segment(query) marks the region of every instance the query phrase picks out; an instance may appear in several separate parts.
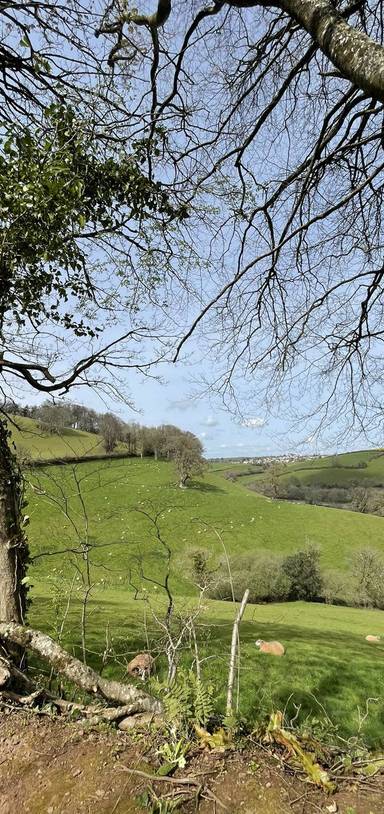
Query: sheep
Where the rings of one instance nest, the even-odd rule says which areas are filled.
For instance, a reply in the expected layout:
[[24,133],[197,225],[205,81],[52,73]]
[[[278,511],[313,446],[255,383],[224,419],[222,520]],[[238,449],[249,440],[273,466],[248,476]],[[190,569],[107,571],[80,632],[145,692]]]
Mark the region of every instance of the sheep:
[[277,656],[283,656],[285,653],[285,648],[280,642],[276,641],[267,642],[259,639],[255,643],[258,648],[259,648],[260,652],[269,654]]
[[366,641],[372,643],[377,643],[381,641],[381,637],[376,635],[367,635],[365,638]]
[[154,660],[150,654],[146,653],[139,653],[128,663],[127,668],[127,674],[128,674],[134,677],[140,677],[142,681],[145,681],[150,675],[152,671]]

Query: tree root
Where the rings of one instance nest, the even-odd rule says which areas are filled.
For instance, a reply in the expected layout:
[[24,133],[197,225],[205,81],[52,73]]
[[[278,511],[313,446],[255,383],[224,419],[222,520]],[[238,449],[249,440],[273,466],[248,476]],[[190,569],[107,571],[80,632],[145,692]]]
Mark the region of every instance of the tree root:
[[[99,705],[89,705],[70,702],[56,697],[43,688],[38,688],[27,696],[8,690],[0,690],[0,707],[5,706],[12,709],[28,709],[39,714],[52,715],[52,707],[59,711],[62,715],[70,717],[76,716],[77,720],[87,721],[89,724],[96,725],[100,723],[113,723],[118,725],[127,718],[132,719],[131,727],[137,717],[139,725],[143,716],[132,711],[134,705],[127,705],[116,707],[103,707]],[[157,716],[153,713],[151,717],[155,720]]]
[[[106,679],[61,648],[51,637],[39,631],[12,622],[0,623],[0,639],[30,650],[42,657],[51,665],[56,672],[70,681],[83,690],[93,695],[99,695],[105,700],[114,702],[120,705],[120,709],[124,709],[123,715],[113,719],[113,711],[108,711],[111,716],[108,720],[115,720],[119,717],[125,717],[143,712],[150,712],[154,714],[161,714],[162,710],[161,702],[146,693],[142,689],[132,685]],[[18,669],[6,662],[3,677],[4,684],[0,684],[0,689],[10,681],[11,675],[7,678],[7,668],[12,673]],[[101,715],[101,707],[96,714]],[[2,659],[0,666],[4,663]]]

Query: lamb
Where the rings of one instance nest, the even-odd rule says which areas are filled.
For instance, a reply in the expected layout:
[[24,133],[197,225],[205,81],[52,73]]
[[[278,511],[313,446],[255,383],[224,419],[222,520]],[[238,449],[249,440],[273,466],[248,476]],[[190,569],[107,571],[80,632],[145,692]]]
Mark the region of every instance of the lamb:
[[144,681],[149,677],[152,671],[154,660],[150,654],[146,653],[139,653],[128,663],[127,668],[127,673],[134,677],[140,677]]
[[285,648],[280,642],[276,641],[267,642],[259,639],[255,643],[261,652],[277,656],[283,656],[285,653]]
[[372,643],[377,643],[381,641],[381,637],[376,635],[367,635],[365,638],[366,641]]

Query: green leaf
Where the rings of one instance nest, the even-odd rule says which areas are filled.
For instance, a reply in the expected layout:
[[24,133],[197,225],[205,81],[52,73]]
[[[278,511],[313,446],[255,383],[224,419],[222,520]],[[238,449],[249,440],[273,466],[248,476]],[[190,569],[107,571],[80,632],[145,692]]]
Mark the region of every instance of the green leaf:
[[172,774],[175,770],[177,766],[177,761],[172,761],[174,762],[170,762],[162,764],[159,768],[156,773],[159,776],[168,776]]

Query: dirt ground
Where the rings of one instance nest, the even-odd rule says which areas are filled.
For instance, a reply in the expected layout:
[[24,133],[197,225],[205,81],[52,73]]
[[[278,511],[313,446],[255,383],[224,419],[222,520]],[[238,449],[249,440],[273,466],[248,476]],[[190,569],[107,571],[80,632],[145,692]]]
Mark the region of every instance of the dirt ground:
[[[153,773],[156,765],[156,751],[147,735],[143,733],[134,736],[110,730],[91,730],[78,723],[69,723],[29,713],[2,712],[0,716],[0,814],[107,814],[134,814],[145,811],[137,798],[148,786],[147,780],[126,771],[126,767]],[[384,778],[372,778],[364,786],[345,785],[334,796],[328,797],[298,778],[289,776],[274,759],[257,747],[241,751],[216,754],[198,751],[191,755],[187,768],[178,773],[184,777],[193,777],[211,789],[210,799],[201,799],[199,810],[202,814],[305,814],[335,812],[342,814],[384,814]],[[172,795],[177,786],[157,780],[154,788],[159,793]],[[196,801],[186,800],[177,810],[189,814],[196,811]],[[185,786],[187,798],[191,789]]]

